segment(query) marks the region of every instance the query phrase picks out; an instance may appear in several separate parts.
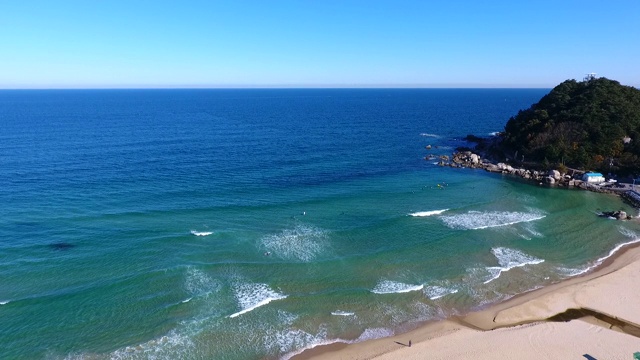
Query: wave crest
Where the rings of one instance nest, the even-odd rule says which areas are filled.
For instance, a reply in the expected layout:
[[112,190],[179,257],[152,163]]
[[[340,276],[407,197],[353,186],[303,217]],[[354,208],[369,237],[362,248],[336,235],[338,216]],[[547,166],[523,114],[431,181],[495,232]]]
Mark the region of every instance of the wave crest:
[[440,138],[440,135],[433,134],[429,133],[420,133],[420,136],[427,137]]
[[518,250],[501,247],[491,249],[491,251],[497,259],[500,266],[498,267],[486,267],[492,277],[483,282],[486,284],[498,278],[502,273],[517,267],[522,267],[528,265],[533,265],[542,263],[545,259],[540,259],[524,253]]
[[246,313],[271,302],[272,301],[286,298],[288,296],[278,293],[265,284],[245,284],[237,284],[233,290],[241,310],[228,317],[233,318]]
[[487,212],[470,211],[464,214],[448,215],[441,216],[440,218],[445,224],[447,226],[453,229],[473,230],[504,226],[525,222],[535,221],[545,217],[545,215],[538,212],[501,212],[497,211]]
[[431,300],[435,300],[443,297],[447,295],[454,294],[458,292],[458,289],[445,287],[436,285],[431,285],[433,286],[429,286],[425,287],[423,291],[426,296]]
[[429,211],[417,212],[409,214],[410,216],[417,217],[427,217],[441,214],[449,210],[450,209],[443,209],[441,210],[435,210]]
[[377,294],[403,293],[414,291],[422,290],[425,285],[415,285],[392,281],[385,280],[378,283],[375,288],[370,291]]
[[338,316],[352,316],[356,314],[354,312],[350,312],[338,310],[331,312],[331,315]]

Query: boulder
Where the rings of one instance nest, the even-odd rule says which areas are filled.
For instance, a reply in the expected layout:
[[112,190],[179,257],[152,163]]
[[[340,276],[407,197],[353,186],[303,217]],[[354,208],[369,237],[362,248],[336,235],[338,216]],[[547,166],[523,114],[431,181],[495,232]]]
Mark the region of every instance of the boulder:
[[555,184],[555,180],[554,177],[550,176],[546,177],[545,179],[547,183],[553,185],[551,184]]
[[479,156],[477,154],[473,154],[473,152],[470,156],[470,160],[472,163],[473,164],[477,164],[481,161],[479,161]]
[[548,176],[553,177],[555,181],[557,181],[561,180],[561,175],[559,171],[557,170],[551,170],[548,172]]
[[627,215],[625,211],[617,211],[615,214],[615,218],[619,220],[625,220],[627,219]]

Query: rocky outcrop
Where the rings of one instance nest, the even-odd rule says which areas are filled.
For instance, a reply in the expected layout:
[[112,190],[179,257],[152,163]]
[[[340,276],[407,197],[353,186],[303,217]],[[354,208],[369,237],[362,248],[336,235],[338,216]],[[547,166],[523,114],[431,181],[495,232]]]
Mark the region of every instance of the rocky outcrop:
[[582,181],[571,176],[561,173],[557,170],[552,170],[545,172],[520,168],[515,168],[511,165],[500,162],[496,164],[490,162],[484,161],[480,155],[469,151],[460,151],[454,153],[450,158],[445,155],[440,155],[438,165],[443,166],[473,168],[483,169],[489,172],[499,173],[516,176],[528,180],[536,181],[539,184],[547,184],[557,186],[581,186]]
[[618,211],[607,211],[603,212],[598,216],[612,218],[618,220],[629,220],[633,218],[624,211],[620,210]]

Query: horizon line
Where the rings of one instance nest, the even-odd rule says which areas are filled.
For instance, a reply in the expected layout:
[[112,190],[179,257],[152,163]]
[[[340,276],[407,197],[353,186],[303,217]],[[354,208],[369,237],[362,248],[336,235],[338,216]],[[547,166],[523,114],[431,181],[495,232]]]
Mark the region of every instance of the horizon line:
[[315,85],[304,85],[232,85],[210,86],[170,85],[164,86],[147,86],[143,85],[137,86],[53,86],[49,87],[45,86],[38,86],[30,87],[26,86],[10,87],[4,87],[0,86],[0,91],[11,90],[199,90],[206,90],[243,89],[247,90],[252,89],[353,89],[550,89],[555,86],[535,84],[518,86],[510,85],[443,85],[428,85],[424,86],[416,85]]

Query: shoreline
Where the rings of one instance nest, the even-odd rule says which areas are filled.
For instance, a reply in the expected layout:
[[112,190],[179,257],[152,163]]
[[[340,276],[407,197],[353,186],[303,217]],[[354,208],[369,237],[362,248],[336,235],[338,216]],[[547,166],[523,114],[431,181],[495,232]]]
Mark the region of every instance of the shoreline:
[[[463,355],[465,350],[469,356],[487,343],[493,343],[497,350],[506,348],[506,344],[499,344],[500,332],[519,337],[532,334],[562,332],[563,336],[557,333],[558,338],[581,336],[583,341],[589,341],[592,331],[607,331],[605,335],[613,344],[619,341],[630,342],[636,351],[640,351],[640,305],[632,306],[640,303],[640,284],[632,277],[620,278],[623,271],[640,273],[640,238],[624,245],[589,271],[544,287],[515,295],[504,301],[487,305],[480,309],[445,319],[425,322],[411,330],[386,337],[358,342],[337,342],[313,347],[291,356],[292,360],[323,359],[366,359],[425,358],[420,349],[428,352],[430,358],[434,358],[434,349],[446,352],[440,354],[442,359]],[[611,283],[619,285],[614,290],[624,301],[616,305],[606,296],[611,294],[605,289]],[[540,354],[525,353],[513,358],[538,359]],[[494,353],[485,358],[507,358],[504,353]],[[619,348],[628,358],[632,357],[628,346]],[[582,299],[588,291],[587,300]],[[634,300],[626,302],[631,295]]]
[[[456,168],[463,168],[483,170],[490,173],[496,173],[511,176],[516,179],[520,179],[528,183],[552,187],[570,189],[583,190],[600,193],[616,195],[635,208],[640,208],[640,192],[636,191],[635,184],[625,183],[619,183],[615,180],[604,181],[597,183],[583,180],[580,176],[587,172],[581,170],[573,169],[567,169],[567,173],[562,173],[557,170],[551,170],[545,171],[528,169],[523,167],[515,167],[503,162],[494,163],[492,159],[486,159],[480,155],[469,151],[456,151],[451,156],[447,155],[428,155],[424,160],[440,160],[434,165]],[[571,170],[571,175],[567,174]],[[483,156],[487,155],[480,152]]]

